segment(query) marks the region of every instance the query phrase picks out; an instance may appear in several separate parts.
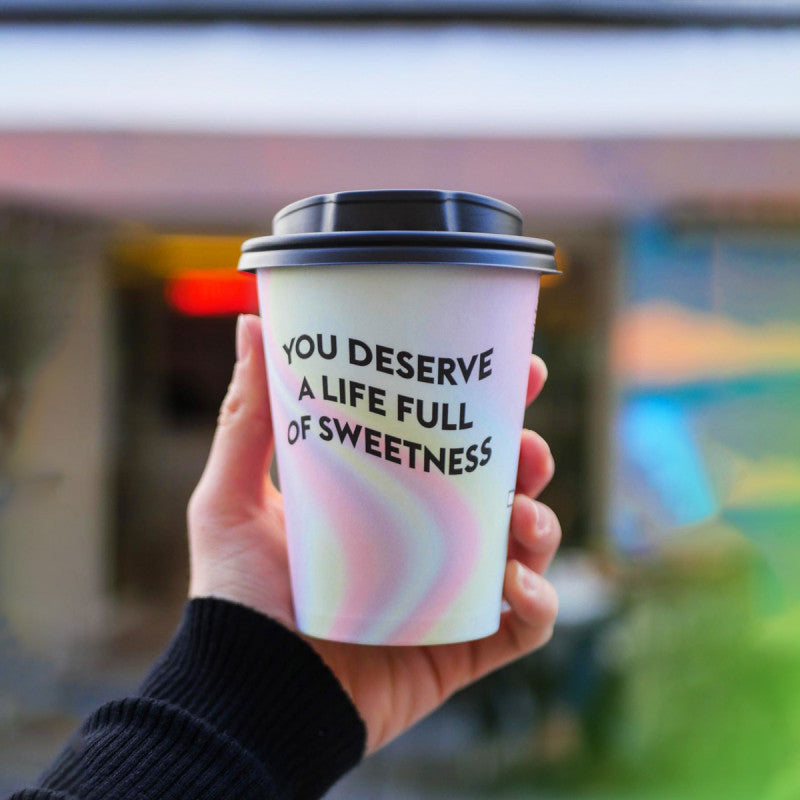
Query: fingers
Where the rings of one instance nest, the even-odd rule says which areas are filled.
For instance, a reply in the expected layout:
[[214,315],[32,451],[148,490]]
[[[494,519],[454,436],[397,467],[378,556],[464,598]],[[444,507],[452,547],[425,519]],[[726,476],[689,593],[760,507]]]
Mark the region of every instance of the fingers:
[[558,610],[558,599],[555,589],[541,574],[552,561],[561,539],[561,528],[556,516],[548,507],[519,493],[515,498],[511,518],[509,552],[503,587],[503,595],[510,609],[503,613],[498,631],[490,637],[465,644],[471,652],[468,660],[470,668],[463,683],[466,683],[490,672],[545,644],[551,637]]
[[558,599],[554,587],[544,578],[518,561],[510,560],[506,566],[503,593],[510,607],[509,611],[503,613],[498,631],[489,638],[467,643],[472,651],[470,659],[471,669],[469,680],[474,680],[508,663],[545,644],[551,637],[558,610]]
[[526,406],[530,404],[539,394],[544,386],[548,375],[548,370],[543,360],[538,356],[532,355],[530,360],[528,381],[526,399]]
[[211,450],[200,484],[203,492],[212,494],[218,509],[221,503],[239,507],[260,501],[264,490],[266,474],[272,458],[274,442],[270,413],[264,352],[259,317],[251,315],[241,315],[236,323],[237,359],[231,383],[222,404]]
[[555,589],[544,577],[517,561],[508,561],[504,584],[504,595],[510,607],[510,611],[506,612],[501,619],[501,626],[498,632],[500,647],[510,648],[507,653],[511,658],[515,658],[544,643],[551,637],[558,611],[558,599]]
[[[515,499],[512,508],[509,536],[509,558],[504,579],[503,594],[510,608],[502,614],[499,630],[493,636],[466,644],[471,650],[472,680],[492,671],[543,645],[550,639],[558,610],[558,600],[555,588],[541,575],[552,561],[561,539],[561,529],[555,514],[545,505],[533,500],[553,478],[554,462],[549,446],[541,436],[530,430],[522,430]],[[547,379],[547,368],[540,358],[532,355],[530,364],[527,397],[528,404],[540,393]]]
[[515,496],[511,517],[509,543],[509,560],[516,560],[529,569],[541,574],[547,570],[557,550],[561,540],[561,527],[556,515],[549,507],[524,495],[519,494]]
[[554,587],[541,575],[552,561],[561,539],[561,529],[556,515],[545,505],[533,499],[550,481],[554,472],[554,461],[548,445],[538,434],[524,429],[522,434],[516,491],[512,509],[509,536],[509,553],[503,587],[503,595],[510,609],[503,613],[498,631],[491,637],[469,643],[472,680],[496,669],[545,644],[551,637],[558,610],[558,599]]
[[[523,430],[521,440],[516,490],[531,497],[538,495],[552,479],[554,468],[554,461],[548,444],[542,437],[530,430]],[[542,359],[532,354],[530,361],[526,403],[530,404],[540,393],[546,381],[548,373],[547,368]]]
[[525,429],[522,433],[520,448],[520,457],[517,476],[516,491],[531,497],[535,497],[545,488],[552,478],[555,466],[553,458],[549,447],[545,440],[535,432]]

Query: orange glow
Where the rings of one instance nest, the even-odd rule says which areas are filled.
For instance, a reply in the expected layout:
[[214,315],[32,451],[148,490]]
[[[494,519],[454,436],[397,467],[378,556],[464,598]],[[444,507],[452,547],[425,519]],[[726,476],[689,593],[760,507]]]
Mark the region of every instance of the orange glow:
[[779,321],[750,325],[716,314],[694,311],[672,303],[653,302],[632,307],[617,318],[612,334],[612,363],[619,378],[633,385],[649,385],[677,384],[713,378],[733,378],[737,376],[779,374],[800,371],[800,326],[793,322]]
[[180,272],[166,281],[164,290],[166,300],[169,306],[180,313],[191,316],[216,316],[258,312],[256,282],[253,276],[237,272],[232,269],[215,270],[201,269]]

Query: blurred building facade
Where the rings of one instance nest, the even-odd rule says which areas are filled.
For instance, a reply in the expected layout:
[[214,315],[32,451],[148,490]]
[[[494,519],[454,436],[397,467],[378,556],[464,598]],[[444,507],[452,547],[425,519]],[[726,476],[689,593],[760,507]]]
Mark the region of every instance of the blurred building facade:
[[[559,243],[565,276],[555,281],[542,300],[536,344],[554,363],[554,381],[575,375],[584,385],[553,387],[552,419],[541,409],[533,414],[554,439],[554,450],[594,465],[576,474],[582,490],[564,478],[562,508],[568,531],[578,496],[583,534],[605,535],[603,506],[608,504],[609,429],[599,410],[612,408],[615,376],[607,357],[620,281],[624,280],[622,252],[644,235],[631,233],[641,202],[660,210],[664,226],[691,200],[694,208],[714,210],[733,226],[743,214],[755,233],[766,201],[766,228],[789,209],[784,199],[800,181],[798,144],[790,140],[565,140],[236,136],[128,133],[0,131],[0,179],[7,195],[24,198],[43,218],[60,216],[53,203],[80,210],[105,226],[106,236],[96,240],[91,266],[74,273],[78,286],[65,293],[63,315],[81,341],[70,351],[69,334],[50,354],[66,360],[61,367],[46,362],[25,413],[40,414],[48,402],[60,425],[68,391],[87,395],[70,403],[78,416],[65,431],[52,433],[37,422],[23,429],[39,431],[42,454],[59,445],[75,460],[65,470],[95,483],[82,509],[75,509],[72,532],[57,509],[49,523],[33,524],[32,509],[45,513],[40,496],[31,496],[18,524],[5,520],[20,540],[4,539],[12,574],[2,584],[8,592],[7,606],[30,610],[24,630],[39,630],[39,645],[54,642],[54,629],[69,630],[66,620],[90,615],[122,574],[142,539],[140,577],[158,583],[159,562],[181,575],[183,508],[200,466],[214,410],[227,384],[234,310],[255,310],[253,294],[233,277],[239,241],[266,232],[271,215],[286,202],[324,189],[432,186],[464,187],[506,199],[523,210],[527,232]],[[56,570],[43,594],[34,579],[43,555],[30,536],[54,537],[89,571]],[[683,285],[695,292],[700,268],[680,256],[660,255],[631,268],[658,273],[664,286]],[[167,288],[194,275],[215,297],[207,308],[176,305]],[[79,616],[62,598],[88,590],[94,595]],[[52,622],[27,599],[26,592],[50,598]],[[111,471],[91,466],[90,458],[112,459]],[[61,387],[47,382],[46,369],[60,370]],[[35,471],[61,473],[45,456]],[[189,432],[193,419],[206,432],[195,442]],[[80,434],[80,424],[97,426],[96,434]],[[560,358],[577,360],[571,369],[558,368]],[[673,357],[691,358],[683,342]],[[69,442],[67,434],[79,436],[92,447]],[[92,536],[91,555],[79,549]],[[654,300],[666,301],[665,292],[654,289]],[[162,562],[156,555],[171,551],[175,557]],[[58,241],[47,258],[60,258]],[[112,534],[115,518],[125,534]],[[17,449],[34,448],[22,438]],[[97,514],[96,534],[87,532]],[[20,567],[29,553],[29,573]]]

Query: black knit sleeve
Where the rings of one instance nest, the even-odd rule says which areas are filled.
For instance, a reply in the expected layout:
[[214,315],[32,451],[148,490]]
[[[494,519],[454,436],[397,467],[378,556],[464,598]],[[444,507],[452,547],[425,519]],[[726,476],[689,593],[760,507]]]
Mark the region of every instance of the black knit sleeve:
[[305,641],[276,622],[248,608],[212,597],[188,602],[181,625],[171,645],[143,683],[139,696],[107,703],[85,721],[35,788],[16,793],[10,800],[151,800],[185,800],[234,797],[243,800],[315,800],[362,758],[366,731],[353,705],[329,669]]

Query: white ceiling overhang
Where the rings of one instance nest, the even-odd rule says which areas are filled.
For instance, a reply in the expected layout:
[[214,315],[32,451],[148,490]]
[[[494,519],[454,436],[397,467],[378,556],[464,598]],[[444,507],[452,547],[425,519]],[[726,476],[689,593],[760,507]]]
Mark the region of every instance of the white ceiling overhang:
[[551,29],[463,26],[308,27],[304,26],[28,26],[0,27],[0,128],[376,135],[649,137],[692,136],[795,136],[800,134],[800,30],[696,29],[632,30],[598,29]]

